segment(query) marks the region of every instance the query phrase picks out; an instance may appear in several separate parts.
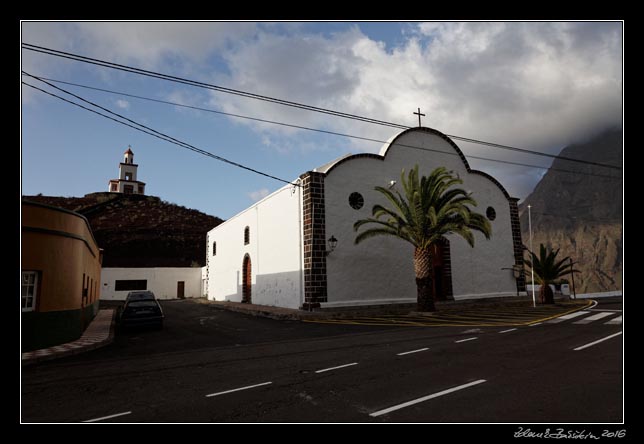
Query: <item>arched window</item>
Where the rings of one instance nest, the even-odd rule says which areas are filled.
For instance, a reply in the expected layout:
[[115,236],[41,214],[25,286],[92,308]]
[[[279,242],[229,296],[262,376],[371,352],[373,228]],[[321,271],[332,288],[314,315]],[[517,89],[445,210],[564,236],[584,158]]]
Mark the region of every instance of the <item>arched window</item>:
[[248,245],[250,241],[250,230],[248,226],[244,228],[244,245]]
[[213,242],[212,253],[213,256],[215,256],[217,252],[217,246],[216,242]]

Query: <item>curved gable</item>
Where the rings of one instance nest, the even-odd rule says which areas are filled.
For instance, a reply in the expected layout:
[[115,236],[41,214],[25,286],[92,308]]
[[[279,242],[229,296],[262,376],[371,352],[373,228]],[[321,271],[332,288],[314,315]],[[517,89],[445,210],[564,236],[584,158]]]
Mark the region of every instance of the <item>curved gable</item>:
[[[499,181],[489,174],[482,171],[472,169],[469,164],[464,154],[454,141],[444,134],[434,129],[423,127],[415,127],[405,130],[397,135],[384,144],[379,154],[363,153],[341,157],[335,161],[314,170],[326,175],[330,174],[333,169],[342,164],[349,161],[360,158],[372,158],[384,161],[391,147],[403,136],[411,132],[418,131],[425,132],[439,137],[445,140],[455,151],[462,161],[468,173],[480,175],[488,179],[497,186],[508,200],[513,199]],[[398,145],[405,146],[403,143]]]

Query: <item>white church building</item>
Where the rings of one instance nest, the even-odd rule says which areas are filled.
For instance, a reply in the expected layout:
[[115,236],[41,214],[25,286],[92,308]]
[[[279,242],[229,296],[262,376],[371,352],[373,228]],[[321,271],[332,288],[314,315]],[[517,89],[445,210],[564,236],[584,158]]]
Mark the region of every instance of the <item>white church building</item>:
[[474,210],[487,216],[492,226],[491,240],[476,232],[474,249],[458,236],[449,236],[436,248],[434,257],[435,291],[438,300],[513,296],[526,290],[523,277],[514,278],[512,266],[523,266],[522,249],[517,203],[496,179],[485,173],[471,169],[463,153],[449,137],[433,129],[419,127],[403,131],[384,145],[378,155],[366,153],[346,156],[301,175],[294,183],[283,187],[210,231],[207,236],[207,259],[205,283],[209,300],[242,302],[307,310],[350,306],[415,303],[416,287],[413,263],[413,246],[397,238],[382,236],[355,245],[354,221],[371,216],[371,207],[377,203],[388,205],[383,196],[373,189],[377,186],[400,188],[400,176],[403,169],[407,172],[418,163],[420,175],[429,175],[433,169],[443,165],[463,180],[462,188],[471,192],[478,205]]

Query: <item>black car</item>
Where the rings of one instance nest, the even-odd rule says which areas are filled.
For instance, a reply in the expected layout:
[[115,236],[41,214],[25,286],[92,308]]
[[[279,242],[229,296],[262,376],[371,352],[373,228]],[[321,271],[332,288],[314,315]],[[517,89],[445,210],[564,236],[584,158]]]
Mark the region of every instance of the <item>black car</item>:
[[162,328],[164,319],[162,307],[154,295],[151,291],[133,291],[128,294],[125,303],[122,308],[120,315],[120,324],[122,327],[152,325]]

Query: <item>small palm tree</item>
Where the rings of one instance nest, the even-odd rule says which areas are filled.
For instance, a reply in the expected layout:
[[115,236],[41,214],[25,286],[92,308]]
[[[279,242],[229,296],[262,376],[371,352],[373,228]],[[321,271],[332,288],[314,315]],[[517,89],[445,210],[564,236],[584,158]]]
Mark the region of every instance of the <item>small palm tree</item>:
[[436,168],[428,177],[418,177],[418,164],[410,171],[407,180],[403,169],[401,177],[404,194],[381,187],[374,188],[379,192],[392,204],[392,208],[387,208],[381,205],[373,205],[371,218],[359,220],[354,224],[354,230],[358,231],[364,224],[375,225],[356,235],[355,244],[375,236],[386,235],[397,237],[412,244],[415,248],[413,260],[416,278],[418,311],[435,311],[432,281],[432,247],[444,236],[452,233],[462,236],[472,248],[474,244],[473,230],[483,233],[488,240],[491,236],[491,226],[484,216],[471,210],[469,205],[476,206],[476,201],[463,189],[450,187],[464,182],[454,177],[443,167]]
[[580,272],[577,270],[571,270],[570,265],[570,260],[569,256],[557,261],[557,256],[560,250],[553,251],[546,248],[544,244],[540,244],[540,249],[539,256],[530,251],[531,258],[524,261],[533,270],[536,280],[541,286],[539,293],[541,302],[547,304],[554,304],[554,295],[549,285],[566,274],[573,272]]

